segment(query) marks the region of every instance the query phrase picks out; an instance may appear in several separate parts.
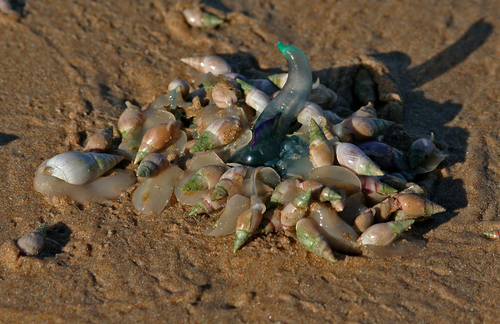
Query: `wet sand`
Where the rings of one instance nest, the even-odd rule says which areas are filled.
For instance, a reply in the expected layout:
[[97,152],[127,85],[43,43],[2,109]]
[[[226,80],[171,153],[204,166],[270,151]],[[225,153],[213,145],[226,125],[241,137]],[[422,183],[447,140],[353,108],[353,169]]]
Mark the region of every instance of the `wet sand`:
[[[0,216],[0,322],[84,322],[267,323],[322,322],[381,323],[403,322],[426,323],[491,323],[498,322],[500,241],[488,241],[481,233],[500,228],[498,189],[500,181],[499,109],[500,3],[492,0],[481,2],[459,1],[380,2],[366,1],[257,1],[237,2],[225,1],[178,2],[172,1],[28,1],[20,18],[0,13]],[[282,233],[257,237],[233,255],[233,236],[213,238],[203,234],[214,220],[209,216],[188,217],[189,207],[171,203],[161,214],[146,216],[134,211],[129,192],[116,201],[83,205],[62,199],[52,204],[33,189],[33,177],[38,164],[56,154],[70,150],[80,150],[87,136],[116,121],[127,100],[142,106],[164,93],[169,82],[177,77],[193,80],[194,71],[179,61],[182,57],[217,53],[251,78],[286,70],[286,62],[276,48],[276,40],[301,48],[309,58],[316,75],[328,74],[337,62],[360,55],[371,55],[386,65],[405,102],[401,123],[411,137],[430,137],[431,131],[450,156],[429,178],[432,200],[448,210],[414,226],[403,237],[403,241],[418,247],[417,252],[391,258],[346,257],[333,264],[306,251],[293,238]],[[39,258],[19,256],[12,241],[44,223],[51,225],[47,249]],[[198,29],[187,26],[180,11],[193,3],[228,20],[218,28]]]

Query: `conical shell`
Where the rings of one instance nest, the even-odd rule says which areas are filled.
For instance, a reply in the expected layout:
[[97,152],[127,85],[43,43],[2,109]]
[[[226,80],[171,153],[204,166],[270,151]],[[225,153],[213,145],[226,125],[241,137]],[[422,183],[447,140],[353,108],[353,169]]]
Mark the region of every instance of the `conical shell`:
[[95,134],[90,137],[85,147],[85,150],[90,152],[101,153],[105,152],[111,147],[113,139],[113,125],[106,128]]
[[331,165],[333,164],[335,157],[335,152],[332,146],[325,136],[315,120],[316,119],[311,118],[310,121],[309,146],[309,154],[310,160],[314,168]]
[[263,215],[266,210],[266,208],[262,201],[260,197],[253,196],[251,199],[251,207],[240,215],[236,223],[236,232],[235,236],[234,253],[243,245],[253,232],[257,229],[260,224],[262,220]]
[[200,136],[190,151],[192,153],[202,151],[207,151],[227,144],[237,139],[243,129],[243,125],[241,121],[238,117],[233,116],[229,117],[220,118],[211,123]]
[[306,130],[310,125],[311,121],[309,120],[314,119],[317,124],[321,127],[325,127],[327,124],[328,118],[324,110],[320,106],[315,103],[308,101],[297,117],[297,121],[301,124],[307,126]]
[[79,185],[91,182],[114,167],[118,163],[123,160],[122,156],[99,153],[89,153],[67,152],[65,153],[59,154],[47,161],[46,166],[43,171],[48,174],[72,184]]
[[286,83],[286,82],[288,78],[288,73],[280,73],[282,74],[277,74],[269,76],[268,79],[275,84],[278,88],[282,89]]
[[271,209],[267,209],[265,213],[263,214],[263,218],[260,225],[259,226],[259,231],[260,231],[264,234],[268,234],[279,230],[282,228],[281,219],[281,209],[277,208],[273,208]]
[[278,205],[282,205],[287,204],[293,200],[297,196],[301,193],[299,187],[300,181],[297,179],[286,179],[279,184],[274,190],[270,198],[269,204],[273,206]]
[[203,12],[197,8],[191,9],[186,9],[182,12],[188,24],[194,27],[207,27],[216,26],[224,23],[224,20],[214,15],[209,13]]
[[147,131],[142,139],[141,144],[137,153],[134,163],[138,164],[148,155],[159,151],[166,147],[169,142],[174,138],[176,131],[176,123],[172,121],[167,122],[153,127]]
[[370,245],[385,246],[391,243],[403,233],[407,229],[414,223],[414,220],[406,220],[399,222],[391,222],[375,224],[366,229],[363,233],[358,239],[358,243],[362,245]]
[[210,228],[207,232],[207,235],[212,236],[221,236],[231,234],[235,232],[237,219],[244,211],[249,209],[251,200],[248,198],[241,195],[235,195],[227,201],[227,205],[216,224],[214,229]]
[[281,224],[286,227],[290,227],[295,226],[300,219],[304,218],[308,210],[308,207],[311,201],[312,189],[308,189],[295,198],[293,202],[288,203],[283,209],[281,215]]
[[336,148],[336,156],[338,161],[340,165],[344,166],[359,175],[363,175],[380,176],[384,175],[383,171],[360,149],[357,146],[350,143],[339,143]]
[[245,82],[238,78],[237,81],[241,86],[244,92],[245,97],[245,101],[248,105],[256,110],[259,114],[270,104],[270,100],[266,93],[249,84]]
[[224,173],[228,169],[224,166],[209,165],[202,168],[195,173],[183,186],[180,190],[187,191],[197,191],[214,188]]
[[354,222],[353,226],[355,230],[361,233],[362,233],[374,223],[374,216],[372,211],[369,207],[364,212],[357,216]]
[[375,108],[372,103],[368,103],[368,104],[362,107],[356,111],[350,116],[352,117],[356,116],[358,117],[377,118],[377,113]]
[[218,56],[214,55],[210,55],[208,56],[194,57],[182,58],[181,61],[191,66],[197,70],[202,73],[206,73],[210,72],[217,76],[217,75],[231,72],[231,69],[228,63],[222,58]]
[[223,175],[222,175],[214,189],[213,193],[211,197],[212,200],[219,200],[223,198],[228,196],[232,196],[236,194],[240,194],[242,191],[242,185],[245,175],[247,171],[247,167],[243,166],[236,166],[226,171]]
[[[139,107],[136,106],[127,101],[126,103],[127,107],[120,116],[118,120],[117,128],[121,135],[123,140],[134,142],[140,142],[140,138],[136,138],[141,135],[141,125],[145,122],[146,118],[142,113]],[[137,145],[139,144],[132,143],[132,145]]]
[[223,198],[219,200],[213,200],[210,198],[213,193],[213,189],[211,189],[204,192],[204,193],[197,202],[194,206],[189,214],[189,216],[205,213],[210,213],[221,209],[225,206],[227,199]]
[[355,140],[362,141],[368,140],[374,138],[379,135],[386,131],[388,128],[394,124],[394,122],[381,119],[377,119],[371,118],[354,116],[344,120],[340,125],[335,125],[334,128],[336,134],[340,139],[342,141],[351,141],[353,137]]
[[359,176],[360,180],[363,186],[363,191],[368,192],[374,192],[380,194],[390,194],[395,193],[398,191],[397,190],[382,182],[376,177],[372,176]]
[[483,233],[485,236],[486,237],[490,239],[495,240],[500,238],[500,230],[491,230],[493,231],[488,231]]
[[319,225],[313,220],[308,218],[303,218],[297,222],[296,228],[297,236],[299,241],[307,250],[316,254],[332,262],[336,262],[337,260],[334,255],[332,250],[328,244],[326,240],[321,233]]
[[138,168],[137,172],[137,176],[145,178],[154,177],[160,172],[169,166],[169,162],[166,157],[161,154],[157,153],[152,153],[144,158],[141,162]]
[[398,206],[403,213],[398,213],[399,218],[398,216],[397,220],[412,219],[423,217],[428,217],[434,214],[446,211],[443,207],[431,201],[412,194],[401,194],[396,197],[398,202],[399,206]]
[[236,104],[237,100],[237,96],[233,90],[229,88],[221,87],[213,87],[211,93],[210,91],[210,96],[213,101],[219,108],[223,109],[227,108],[232,107]]

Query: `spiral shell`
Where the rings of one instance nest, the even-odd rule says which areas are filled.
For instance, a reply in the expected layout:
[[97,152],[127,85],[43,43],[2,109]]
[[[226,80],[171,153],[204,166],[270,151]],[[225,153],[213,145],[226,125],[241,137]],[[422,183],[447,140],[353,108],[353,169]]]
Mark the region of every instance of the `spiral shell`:
[[335,157],[335,152],[331,144],[326,138],[324,134],[316,122],[312,117],[310,120],[309,148],[309,154],[310,160],[314,168],[325,166],[333,164]]
[[384,143],[375,141],[370,141],[362,143],[357,146],[378,165],[385,170],[393,168],[398,161],[402,160],[402,155],[403,154],[399,153],[390,146]]
[[182,12],[188,24],[194,27],[207,27],[216,26],[222,24],[224,20],[212,14],[207,13],[202,11],[197,8],[191,9],[186,9]]
[[211,200],[219,200],[226,197],[231,197],[242,192],[242,184],[247,170],[247,166],[236,166],[226,171],[223,175],[222,175],[214,189]]
[[43,172],[65,181],[68,183],[78,185],[89,183],[108,171],[121,161],[124,160],[122,156],[99,153],[66,152],[55,156],[47,161],[45,166]]
[[23,236],[17,240],[17,245],[21,251],[28,255],[37,255],[41,253],[45,246],[45,240],[48,227],[44,225],[24,236]]
[[[227,169],[227,166],[217,165],[208,165],[200,169],[185,183],[181,189],[183,191],[199,191],[207,189],[211,189],[215,187],[220,179]],[[210,198],[210,196],[207,197]]]
[[297,222],[296,229],[297,233],[297,237],[299,241],[307,250],[316,254],[332,262],[336,262],[337,260],[334,255],[333,252],[325,238],[322,234],[319,226],[313,219],[307,218],[303,218]]
[[334,133],[338,136],[341,141],[350,141],[354,139],[358,141],[363,141],[367,140],[372,139],[386,131],[386,130],[395,123],[387,120],[363,117],[358,117],[357,116],[346,119],[339,124],[333,126]]
[[328,88],[322,84],[318,84],[315,88],[313,85],[313,88],[309,97],[308,100],[317,104],[325,108],[329,108],[333,106],[337,100],[337,94],[332,90]]
[[272,232],[275,232],[281,229],[282,229],[281,218],[281,209],[277,208],[273,208],[271,209],[267,209],[265,213],[263,214],[263,218],[260,225],[259,226],[259,231],[260,229],[263,234],[268,234]]
[[117,126],[123,140],[132,141],[140,141],[140,138],[136,138],[140,135],[140,129],[142,125],[146,119],[142,113],[139,107],[136,106],[127,101],[126,103],[127,107],[119,117]]
[[368,176],[359,176],[360,180],[363,186],[363,188],[362,188],[364,192],[374,192],[380,194],[386,195],[395,193],[398,191],[397,190],[382,182],[376,177]]
[[268,79],[273,83],[279,88],[282,89],[286,83],[288,79],[288,73],[279,73],[281,74],[277,74],[269,76]]
[[370,159],[365,155],[361,149],[354,145],[349,143],[339,143],[336,148],[336,156],[338,161],[340,165],[344,166],[359,175],[365,175],[380,176],[384,175],[383,171]]
[[197,70],[202,73],[207,73],[211,72],[212,74],[217,75],[231,72],[231,69],[228,63],[222,58],[218,56],[214,55],[210,55],[208,56],[194,57],[182,58],[181,61],[191,66]]
[[317,124],[321,127],[327,126],[327,120],[328,120],[327,116],[325,112],[318,104],[308,101],[302,110],[297,117],[297,121],[303,125],[309,127],[311,119],[314,119]]
[[245,96],[245,101],[248,105],[256,110],[259,114],[270,104],[270,100],[266,93],[238,78],[237,81],[241,86],[244,92]]
[[134,163],[138,164],[149,154],[157,152],[166,147],[169,142],[174,138],[176,131],[176,122],[170,121],[153,127],[147,131],[142,139],[141,146],[140,146]]
[[373,118],[377,118],[377,113],[375,108],[371,102],[366,105],[360,108],[351,115],[351,117],[362,117]]
[[207,231],[207,235],[212,236],[221,236],[231,234],[235,232],[236,226],[237,221],[239,216],[245,210],[250,208],[251,199],[241,195],[235,195],[227,201],[226,207],[214,226],[214,230],[210,229]]
[[225,206],[227,199],[225,198],[217,200],[211,199],[214,189],[210,189],[203,193],[203,194],[194,206],[189,214],[189,216],[205,213],[210,213],[214,211],[217,211],[221,209]]
[[277,186],[276,186],[270,198],[269,203],[270,206],[282,205],[287,204],[293,200],[297,196],[300,194],[300,179],[287,179],[283,181]]
[[252,233],[256,231],[262,220],[263,215],[266,210],[261,198],[256,196],[252,196],[250,209],[243,212],[238,218],[236,224],[235,242],[233,252],[236,252],[248,239]]
[[436,147],[434,143],[432,142],[434,137],[432,133],[430,140],[423,138],[419,139],[412,144],[408,153],[408,159],[411,167],[416,174],[421,174],[429,172],[435,169],[442,161],[446,159],[448,155],[444,154],[438,149]]
[[164,169],[169,166],[169,162],[166,157],[161,154],[157,153],[152,153],[144,158],[141,162],[138,168],[137,172],[137,176],[145,178],[154,177],[160,172]]
[[139,107],[136,106],[127,101],[126,103],[127,107],[124,111],[120,116],[118,122],[117,127],[122,137],[122,142],[118,149],[118,153],[124,157],[129,160],[133,160],[141,141],[143,124],[145,123],[146,119]]
[[172,81],[171,81],[168,86],[168,92],[172,91],[173,90],[178,88],[176,87],[180,87],[180,91],[183,98],[186,98],[189,93],[189,85],[186,80],[180,79],[176,79]]
[[367,228],[363,233],[358,239],[358,243],[362,245],[370,245],[385,246],[391,243],[409,228],[414,222],[414,220],[405,220],[403,221],[391,222],[375,224]]
[[113,139],[113,125],[106,128],[95,134],[90,137],[85,147],[85,150],[90,152],[101,153],[105,152],[111,147]]
[[311,203],[312,195],[312,189],[308,189],[300,194],[291,202],[286,205],[283,209],[281,215],[281,223],[284,228],[289,228],[295,226],[300,219],[304,218],[308,210],[309,204]]
[[[220,108],[223,109],[231,107],[235,105],[237,101],[237,96],[235,92],[231,89],[223,86],[217,86],[217,85],[212,88],[210,95],[215,104]],[[218,83],[218,85],[221,85],[221,83]]]
[[311,189],[312,191],[312,197],[314,200],[318,200],[322,202],[333,201],[333,200],[342,199],[342,195],[338,192],[326,186],[320,181],[312,179],[308,179],[300,183],[299,187],[304,191]]
[[428,217],[434,214],[439,213],[446,211],[443,207],[429,200],[425,199],[413,194],[401,194],[396,197],[399,209],[396,213],[395,220],[401,221],[399,220],[417,219],[423,217]]
[[211,123],[200,136],[190,151],[192,153],[202,151],[207,151],[227,144],[237,139],[243,129],[243,125],[239,118],[235,116],[230,116],[232,117],[227,117],[218,119]]
[[500,230],[497,229],[497,230],[488,231],[483,233],[484,236],[490,239],[495,240],[500,238]]

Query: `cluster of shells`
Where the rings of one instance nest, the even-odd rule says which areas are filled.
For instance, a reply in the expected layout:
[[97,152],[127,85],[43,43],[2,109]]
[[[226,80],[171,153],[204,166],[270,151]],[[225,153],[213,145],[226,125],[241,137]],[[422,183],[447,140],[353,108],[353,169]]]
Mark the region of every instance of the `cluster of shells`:
[[[337,261],[333,251],[350,254],[363,254],[363,247],[371,245],[388,246],[415,222],[445,210],[428,199],[424,190],[409,180],[418,175],[432,171],[445,157],[428,138],[415,141],[408,152],[402,152],[382,142],[383,134],[395,122],[377,118],[377,85],[368,69],[359,68],[354,78],[353,92],[361,107],[351,115],[343,118],[335,113],[337,94],[317,80],[314,84],[306,85],[308,96],[288,128],[286,136],[278,143],[279,151],[260,165],[245,165],[236,157],[248,146],[257,145],[256,122],[272,102],[288,96],[279,94],[286,85],[297,81],[292,73],[272,75],[265,79],[249,79],[232,72],[227,62],[220,57],[214,55],[181,59],[199,71],[199,87],[192,91],[186,81],[178,79],[169,84],[167,93],[157,98],[142,109],[128,102],[116,125],[121,137],[121,145],[113,147],[113,130],[112,126],[90,137],[84,151],[62,153],[44,162],[35,173],[35,190],[50,196],[62,196],[83,203],[115,198],[139,181],[132,198],[135,209],[142,213],[161,213],[174,195],[180,203],[192,206],[189,217],[204,213],[220,217],[206,233],[211,236],[235,235],[234,252],[242,247],[252,235],[264,235],[283,230],[288,231],[308,250],[331,261]],[[121,160],[130,161],[127,169],[115,167],[128,165]],[[272,130],[261,136],[273,136]]]

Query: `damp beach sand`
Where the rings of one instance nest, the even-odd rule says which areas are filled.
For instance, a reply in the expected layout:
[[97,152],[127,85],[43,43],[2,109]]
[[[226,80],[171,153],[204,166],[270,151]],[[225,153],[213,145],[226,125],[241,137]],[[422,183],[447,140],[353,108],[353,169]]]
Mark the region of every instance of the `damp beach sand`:
[[[397,322],[440,323],[498,322],[500,241],[486,239],[482,233],[500,228],[498,189],[500,181],[500,90],[498,83],[500,76],[500,3],[496,1],[413,1],[313,1],[212,1],[26,1],[14,1],[13,11],[0,11],[0,251],[0,322],[93,323],[135,322],[208,323],[283,323],[310,322],[393,323]],[[394,248],[395,256],[386,258],[346,256],[334,264],[305,250],[293,237],[285,233],[255,237],[235,254],[231,235],[214,238],[204,234],[215,219],[207,215],[188,216],[191,208],[172,201],[161,214],[145,215],[136,212],[131,201],[132,189],[117,200],[83,205],[63,198],[50,201],[32,188],[36,168],[45,160],[57,154],[78,149],[90,135],[116,122],[127,101],[143,106],[165,92],[169,82],[180,77],[192,82],[195,72],[179,60],[184,57],[217,54],[249,77],[256,78],[287,71],[286,62],[276,49],[277,40],[302,49],[308,57],[315,77],[323,78],[335,74],[341,64],[359,64],[358,56],[372,57],[386,65],[390,78],[398,87],[403,101],[402,128],[412,136],[430,138],[431,132],[449,157],[437,170],[420,179],[429,186],[432,200],[448,210],[414,225]],[[45,249],[37,256],[22,255],[13,241],[29,233],[47,223]],[[218,27],[198,28],[187,25],[181,11],[197,6],[226,20]]]

